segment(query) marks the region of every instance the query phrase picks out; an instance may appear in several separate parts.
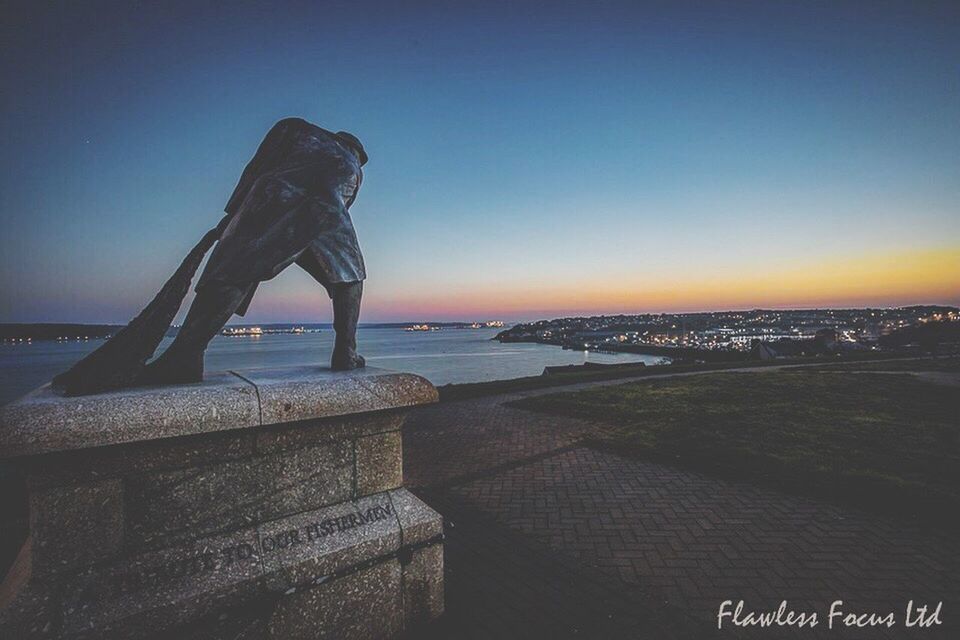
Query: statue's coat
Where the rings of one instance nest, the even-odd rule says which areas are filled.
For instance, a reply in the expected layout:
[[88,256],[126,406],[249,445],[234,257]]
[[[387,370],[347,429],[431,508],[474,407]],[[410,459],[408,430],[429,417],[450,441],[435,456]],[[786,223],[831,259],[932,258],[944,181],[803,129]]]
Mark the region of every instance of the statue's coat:
[[234,192],[226,206],[225,228],[197,284],[197,290],[214,283],[249,287],[249,293],[236,314],[243,315],[259,282],[273,278],[294,261],[325,285],[363,281],[366,276],[363,258],[348,210],[362,182],[362,171],[357,157],[332,133],[298,118],[288,118],[280,121],[270,130],[244,171]]

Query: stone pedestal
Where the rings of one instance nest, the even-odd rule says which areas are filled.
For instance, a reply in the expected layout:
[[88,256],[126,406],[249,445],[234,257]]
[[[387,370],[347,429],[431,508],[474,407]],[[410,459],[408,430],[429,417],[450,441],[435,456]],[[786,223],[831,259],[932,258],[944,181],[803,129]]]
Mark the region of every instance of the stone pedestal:
[[441,517],[402,487],[401,425],[408,407],[437,400],[436,389],[421,377],[368,368],[359,372],[335,373],[316,367],[217,373],[201,384],[138,389],[76,398],[57,397],[47,386],[0,410],[0,457],[21,467],[28,481],[31,533],[0,589],[0,637],[43,638],[389,638],[434,618],[443,611]]

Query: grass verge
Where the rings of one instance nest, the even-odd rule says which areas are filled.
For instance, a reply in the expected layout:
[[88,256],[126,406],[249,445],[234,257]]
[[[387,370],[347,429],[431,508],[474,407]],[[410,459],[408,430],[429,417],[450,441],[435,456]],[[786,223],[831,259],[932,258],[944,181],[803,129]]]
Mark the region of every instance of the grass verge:
[[953,373],[960,372],[960,356],[913,358],[894,361],[871,362],[867,361],[826,364],[822,366],[812,367],[826,371],[873,371],[896,372],[930,372]]
[[794,364],[816,363],[822,361],[815,358],[799,358],[788,360],[699,364],[650,365],[639,364],[634,366],[619,365],[608,369],[588,369],[577,372],[533,376],[476,383],[449,384],[438,387],[441,401],[453,401],[485,396],[569,385],[587,382],[603,381],[681,373],[719,371],[748,367],[780,366]]
[[791,365],[818,365],[831,368],[847,366],[856,370],[872,365],[878,369],[889,370],[887,363],[896,368],[897,364],[890,360],[901,359],[914,364],[905,367],[901,370],[933,370],[921,368],[928,365],[932,358],[920,358],[901,354],[868,352],[848,354],[842,357],[834,356],[801,357],[768,361],[740,361],[713,363],[697,363],[647,366],[640,364],[635,366],[617,365],[608,368],[586,369],[575,372],[507,379],[476,383],[447,384],[438,388],[441,401],[454,401],[499,394],[563,386],[585,382],[604,381],[678,373],[721,371],[742,368],[780,367]]

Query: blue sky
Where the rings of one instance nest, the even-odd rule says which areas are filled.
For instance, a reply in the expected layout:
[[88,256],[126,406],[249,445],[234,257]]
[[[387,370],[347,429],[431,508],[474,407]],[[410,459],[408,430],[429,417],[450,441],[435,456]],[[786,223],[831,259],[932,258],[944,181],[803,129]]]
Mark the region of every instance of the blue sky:
[[[0,321],[126,321],[144,305],[204,230],[216,224],[236,179],[271,123],[291,114],[360,136],[371,157],[353,215],[369,267],[364,320],[527,318],[571,312],[646,311],[763,305],[957,303],[958,279],[931,272],[954,266],[960,238],[960,4],[930,2],[492,2],[471,3],[168,3],[162,7],[123,3],[13,3],[3,30],[3,143],[0,192]],[[889,267],[935,254],[928,276],[895,290],[862,275],[861,296],[823,286],[822,295],[749,295],[754,277],[852,260]],[[325,294],[294,268],[262,288],[248,318],[254,321],[322,321],[330,318]],[[705,300],[695,283],[721,274],[718,295]]]

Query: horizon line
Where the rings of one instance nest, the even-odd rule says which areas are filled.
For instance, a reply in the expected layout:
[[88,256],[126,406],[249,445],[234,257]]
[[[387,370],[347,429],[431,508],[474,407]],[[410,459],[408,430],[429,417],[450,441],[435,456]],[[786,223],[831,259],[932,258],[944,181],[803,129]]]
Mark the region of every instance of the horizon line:
[[[888,310],[906,309],[920,307],[941,307],[960,311],[960,307],[944,303],[914,303],[914,304],[879,306],[823,306],[807,307],[755,306],[739,308],[707,309],[692,311],[647,311],[625,312],[595,312],[575,314],[558,315],[537,318],[537,320],[550,320],[564,318],[588,318],[593,317],[681,315],[721,314],[757,311],[791,311],[795,312],[814,311]],[[422,323],[431,324],[464,324],[474,322],[488,322],[493,321],[508,322],[532,322],[528,320],[505,320],[506,316],[497,317],[492,315],[470,320],[427,320],[421,319],[387,320],[360,322],[359,325],[410,324]],[[32,325],[57,324],[124,326],[130,322],[105,321],[101,322],[77,321],[45,321],[2,321],[0,325]],[[265,325],[283,324],[316,325],[332,325],[332,320],[320,321],[286,320],[270,320],[272,321],[230,322],[223,326],[256,324]],[[173,323],[169,326],[180,326],[180,323]]]

